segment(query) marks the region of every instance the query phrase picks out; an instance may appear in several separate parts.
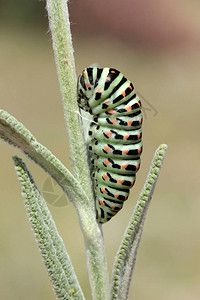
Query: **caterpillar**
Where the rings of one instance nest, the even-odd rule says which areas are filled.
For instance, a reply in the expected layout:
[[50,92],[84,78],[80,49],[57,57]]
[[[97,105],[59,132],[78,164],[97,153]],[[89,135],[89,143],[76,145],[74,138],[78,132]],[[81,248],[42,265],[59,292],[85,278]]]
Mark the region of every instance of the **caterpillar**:
[[139,97],[136,95],[133,84],[127,79],[117,70],[113,68],[104,68],[90,67],[85,69],[79,77],[77,87],[79,108],[90,113],[93,117],[89,130],[90,143],[89,144],[89,150],[92,154],[92,162],[94,169],[93,175],[96,197],[96,217],[98,223],[104,223],[108,221],[122,208],[123,204],[128,198],[129,192],[135,182],[136,174],[140,167],[140,158],[142,151],[142,128],[141,130],[142,120],[141,103]]

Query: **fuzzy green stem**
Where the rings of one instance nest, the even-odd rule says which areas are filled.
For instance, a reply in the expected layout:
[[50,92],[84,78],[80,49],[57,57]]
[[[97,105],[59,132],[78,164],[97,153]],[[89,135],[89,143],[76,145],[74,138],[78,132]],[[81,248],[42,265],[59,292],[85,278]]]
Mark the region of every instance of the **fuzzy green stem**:
[[71,158],[73,167],[74,175],[81,185],[89,199],[89,203],[77,203],[80,222],[83,232],[85,241],[90,281],[94,300],[95,299],[104,300],[108,299],[108,276],[104,245],[103,237],[95,219],[94,199],[89,168],[87,161],[88,160],[86,147],[81,124],[78,113],[76,84],[77,84],[73,51],[67,2],[66,0],[47,0],[47,9],[49,18],[49,22],[52,36],[55,59],[62,97],[66,124],[69,139]]
[[[77,103],[77,82],[73,52],[74,52],[72,42],[67,2],[66,0],[47,0],[47,8],[49,19],[49,23],[52,36],[55,59],[63,104],[65,118],[69,141],[71,157],[74,174],[77,179],[81,184],[89,199],[93,199],[93,195],[89,168],[87,162],[87,153],[80,120],[78,113],[79,109]],[[91,201],[90,205],[94,207],[94,202]]]

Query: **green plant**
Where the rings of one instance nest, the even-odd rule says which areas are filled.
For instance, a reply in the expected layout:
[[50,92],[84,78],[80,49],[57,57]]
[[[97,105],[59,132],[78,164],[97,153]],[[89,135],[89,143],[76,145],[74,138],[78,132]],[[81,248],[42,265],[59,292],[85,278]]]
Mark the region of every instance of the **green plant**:
[[[85,242],[88,265],[88,269],[93,299],[99,300],[116,299],[127,299],[132,274],[146,214],[155,186],[167,146],[161,144],[156,152],[146,181],[137,203],[131,219],[128,225],[115,259],[112,276],[111,290],[109,284],[107,266],[101,225],[97,224],[95,218],[94,196],[87,158],[87,151],[78,111],[76,88],[76,75],[68,12],[66,0],[47,0],[47,7],[55,57],[63,104],[64,112],[70,147],[71,159],[73,167],[73,176],[69,171],[47,148],[37,142],[35,138],[23,125],[5,111],[0,110],[0,137],[5,141],[18,148],[32,160],[46,171],[60,186],[74,205],[77,211]],[[17,175],[21,185],[28,216],[56,296],[59,299],[85,299],[62,240],[58,233],[55,224],[44,200],[24,162],[18,157],[14,155],[13,159]]]

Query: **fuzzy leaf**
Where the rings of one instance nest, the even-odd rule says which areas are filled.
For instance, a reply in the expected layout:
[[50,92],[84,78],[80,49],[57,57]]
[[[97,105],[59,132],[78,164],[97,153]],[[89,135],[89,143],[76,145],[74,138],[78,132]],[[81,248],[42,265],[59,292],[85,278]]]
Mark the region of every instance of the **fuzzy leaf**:
[[27,130],[25,126],[4,110],[0,110],[0,138],[14,146],[18,147],[22,151],[31,159],[37,164],[41,167],[60,185],[63,190],[67,195],[70,201],[73,201],[76,207],[78,202],[86,203],[90,202],[81,187],[79,183],[73,176],[65,166],[44,146],[37,142],[34,136]]
[[131,219],[128,226],[126,230],[119,249],[116,257],[113,269],[112,278],[111,295],[111,299],[124,300],[128,299],[128,294],[132,275],[135,263],[138,248],[140,241],[144,223],[146,215],[152,196],[158,177],[164,157],[166,152],[167,146],[163,144],[159,146],[155,153],[153,161],[144,186],[137,203]]
[[67,253],[62,239],[59,235],[55,224],[48,208],[42,196],[24,162],[18,157],[14,155],[13,159],[17,175],[20,182],[27,212],[28,217],[31,225],[40,251],[55,293],[58,299],[84,299],[84,297],[80,287],[72,265],[69,257]]
[[[108,277],[105,256],[101,254],[105,252],[102,234],[95,220],[95,211],[92,209],[93,205],[88,205],[89,200],[78,181],[73,176],[59,160],[45,147],[36,141],[35,137],[19,122],[15,118],[4,111],[0,109],[0,137],[12,145],[17,147],[25,153],[30,158],[45,170],[59,184],[77,209],[81,226],[88,251],[86,251],[89,263],[88,264],[91,279],[97,283],[92,287],[93,293],[101,295],[108,294],[108,286],[107,288]],[[89,202],[93,202],[91,198]]]

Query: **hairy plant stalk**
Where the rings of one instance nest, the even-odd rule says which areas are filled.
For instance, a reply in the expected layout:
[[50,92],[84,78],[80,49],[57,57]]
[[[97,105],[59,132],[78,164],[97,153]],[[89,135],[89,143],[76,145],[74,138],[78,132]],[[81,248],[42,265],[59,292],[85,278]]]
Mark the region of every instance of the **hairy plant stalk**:
[[103,237],[95,219],[94,199],[89,168],[87,161],[87,152],[81,124],[78,112],[76,84],[76,76],[72,42],[70,28],[68,9],[66,0],[47,0],[47,8],[49,19],[50,28],[52,36],[55,59],[62,97],[66,124],[69,140],[72,163],[75,177],[79,181],[89,200],[88,204],[78,203],[77,202],[80,222],[83,232],[85,241],[88,264],[89,274],[92,291],[94,299],[104,300],[108,299],[108,276],[104,245]]
[[[64,113],[68,135],[69,141],[71,158],[74,174],[77,179],[81,184],[89,199],[93,198],[92,188],[89,170],[87,163],[87,154],[80,118],[78,113],[79,109],[77,103],[77,82],[75,66],[71,33],[70,28],[69,16],[67,4],[67,0],[47,0],[47,8],[49,19],[49,24],[52,36],[53,46],[58,76],[62,98]],[[89,205],[94,206],[94,202],[90,201]]]

